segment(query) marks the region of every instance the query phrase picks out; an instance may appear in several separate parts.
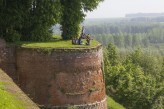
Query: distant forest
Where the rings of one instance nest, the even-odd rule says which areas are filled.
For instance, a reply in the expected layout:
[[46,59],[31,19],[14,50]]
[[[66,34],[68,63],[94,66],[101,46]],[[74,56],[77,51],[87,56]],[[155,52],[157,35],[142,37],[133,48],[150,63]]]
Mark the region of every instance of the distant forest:
[[164,16],[164,13],[137,13],[133,14],[126,14],[126,17],[157,17]]
[[[106,46],[110,43],[112,43],[122,50],[132,50],[136,48],[144,48],[145,50],[146,51],[158,53],[164,55],[164,17],[148,18],[144,17],[144,18],[133,18],[113,19],[96,19],[98,20],[90,19],[86,20],[83,25],[85,25],[86,30],[85,32],[92,35],[92,37],[93,37],[100,42],[105,46]],[[150,19],[146,21],[142,19]]]

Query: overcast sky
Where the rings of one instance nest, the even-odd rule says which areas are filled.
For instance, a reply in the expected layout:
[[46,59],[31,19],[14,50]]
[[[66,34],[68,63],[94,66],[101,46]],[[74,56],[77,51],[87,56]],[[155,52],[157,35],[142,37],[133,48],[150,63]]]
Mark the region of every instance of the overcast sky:
[[124,14],[131,13],[136,13],[140,12],[145,13],[159,13],[164,12],[164,0],[104,0],[104,2],[99,4],[98,8],[95,10],[91,12],[87,13],[87,17],[85,18],[104,18],[119,17],[123,17],[126,15]]

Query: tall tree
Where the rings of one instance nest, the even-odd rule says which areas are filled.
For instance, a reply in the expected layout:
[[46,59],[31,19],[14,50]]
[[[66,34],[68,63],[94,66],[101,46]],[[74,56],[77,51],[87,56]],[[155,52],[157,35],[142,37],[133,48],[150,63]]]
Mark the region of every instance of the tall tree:
[[50,40],[51,36],[52,35],[50,30],[52,26],[59,22],[61,12],[61,8],[59,0],[30,0],[30,2],[23,5],[27,6],[27,9],[25,17],[24,15],[25,20],[23,24],[24,24],[21,33],[22,31],[23,38],[22,36],[22,40],[28,40],[39,41],[43,41]]
[[8,1],[10,0],[3,0],[3,1],[1,0],[0,3],[0,9],[1,7],[0,11],[1,9],[0,14],[0,31],[1,37],[2,37],[8,41],[12,41],[15,40],[16,37],[20,38],[19,37],[18,33],[17,31],[21,28],[22,24],[21,26],[23,18],[22,17],[23,12],[22,8],[21,4],[22,6],[22,1],[20,0]]
[[107,49],[106,47],[107,51],[107,58],[110,59],[110,65],[112,65],[113,66],[118,64],[119,63],[118,59],[118,57],[119,59],[118,54],[116,50],[116,47],[112,44],[108,44]]
[[80,27],[80,23],[84,20],[85,14],[84,12],[93,11],[93,9],[95,9],[101,1],[104,1],[102,0],[61,0],[61,3],[63,7],[63,12],[61,13],[63,13],[61,21],[62,29],[61,27],[62,31],[62,38],[66,40],[69,39],[73,38],[74,37],[78,37],[79,35]]
[[1,0],[0,3],[0,31],[1,37],[5,38],[8,41],[16,41],[20,39],[23,40],[42,41],[49,40],[49,39],[51,35],[50,29],[54,24],[59,23],[60,15],[61,11],[59,10],[61,9],[60,0],[24,0],[26,1],[18,0]]

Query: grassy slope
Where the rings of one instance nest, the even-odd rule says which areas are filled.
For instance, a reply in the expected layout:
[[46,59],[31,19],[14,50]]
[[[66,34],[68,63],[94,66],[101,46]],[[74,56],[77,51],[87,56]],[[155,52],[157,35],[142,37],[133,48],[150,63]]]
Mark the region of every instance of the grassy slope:
[[127,109],[123,107],[123,106],[116,102],[110,97],[108,97],[107,100],[108,109]]
[[22,104],[24,103],[16,99],[16,96],[10,93],[5,90],[4,85],[3,86],[1,82],[0,85],[0,109],[25,109],[24,105]]
[[0,109],[40,109],[35,105],[37,104],[35,104],[24,94],[12,80],[9,76],[7,76],[0,68]]
[[73,45],[71,40],[63,40],[58,36],[56,37],[51,41],[47,42],[19,42],[16,44],[23,46],[21,47],[30,48],[66,48],[68,49],[75,48],[79,49],[77,48],[89,48],[94,47],[100,44],[99,42],[95,40],[91,40],[91,45],[87,46],[89,45],[85,45],[86,41],[87,40],[83,40],[83,43],[85,44],[81,45]]

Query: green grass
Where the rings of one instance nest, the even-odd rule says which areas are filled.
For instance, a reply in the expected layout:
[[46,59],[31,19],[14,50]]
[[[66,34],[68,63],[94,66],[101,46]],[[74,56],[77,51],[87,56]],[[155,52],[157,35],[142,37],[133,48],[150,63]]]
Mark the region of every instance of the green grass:
[[108,109],[127,109],[123,107],[123,106],[116,102],[110,97],[108,97],[107,100]]
[[20,45],[22,46],[20,47],[29,48],[60,48],[73,49],[71,48],[75,49],[78,48],[76,49],[81,48],[90,48],[95,47],[100,44],[99,42],[95,40],[91,40],[91,45],[85,45],[86,41],[87,40],[83,40],[84,44],[82,45],[73,45],[71,40],[63,40],[58,36],[56,37],[55,35],[55,37],[52,41],[46,42],[18,42],[15,44]]
[[0,83],[0,109],[25,109],[25,107],[24,107],[22,102],[16,99],[15,95],[14,95],[10,93],[5,90],[5,85],[2,83]]

